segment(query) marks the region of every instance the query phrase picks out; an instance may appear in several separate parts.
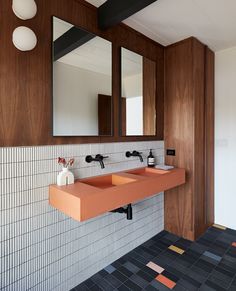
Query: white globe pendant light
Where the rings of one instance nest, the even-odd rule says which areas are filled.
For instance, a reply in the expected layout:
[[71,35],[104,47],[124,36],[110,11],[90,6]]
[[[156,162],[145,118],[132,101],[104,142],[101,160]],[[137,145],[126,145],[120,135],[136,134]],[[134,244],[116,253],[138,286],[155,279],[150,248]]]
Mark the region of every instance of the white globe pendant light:
[[37,11],[37,6],[34,0],[13,0],[12,3],[12,9],[15,15],[19,18],[23,20],[31,19],[32,18],[36,15]]
[[22,51],[29,51],[35,48],[35,47],[37,43],[37,38],[34,32],[29,28],[24,26],[19,26],[21,27],[17,27],[13,32],[12,39],[14,46],[18,49]]

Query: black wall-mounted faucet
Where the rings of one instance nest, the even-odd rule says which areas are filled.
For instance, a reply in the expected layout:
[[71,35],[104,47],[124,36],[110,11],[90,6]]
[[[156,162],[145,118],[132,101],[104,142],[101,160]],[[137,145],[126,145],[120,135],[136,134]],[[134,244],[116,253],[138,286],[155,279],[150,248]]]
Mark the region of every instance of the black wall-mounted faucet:
[[104,170],[105,166],[103,160],[106,158],[108,158],[108,156],[102,156],[101,154],[97,154],[94,159],[91,155],[86,156],[85,161],[88,163],[94,162],[92,161],[99,162],[102,170],[103,168]]
[[139,157],[141,163],[142,161],[143,163],[143,158],[141,154],[143,153],[134,150],[133,152],[127,151],[126,154],[127,159],[128,158],[133,156],[134,157]]

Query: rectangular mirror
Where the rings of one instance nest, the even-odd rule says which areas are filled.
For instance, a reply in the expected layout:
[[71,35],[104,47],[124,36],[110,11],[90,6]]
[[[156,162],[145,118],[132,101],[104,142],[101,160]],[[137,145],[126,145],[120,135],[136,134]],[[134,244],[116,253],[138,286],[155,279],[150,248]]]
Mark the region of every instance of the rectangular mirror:
[[125,48],[121,48],[121,100],[120,104],[121,112],[121,132],[122,136],[152,136],[156,135],[156,64],[155,62],[144,57]]
[[53,136],[108,136],[112,135],[112,43],[91,33],[55,17],[53,17]]

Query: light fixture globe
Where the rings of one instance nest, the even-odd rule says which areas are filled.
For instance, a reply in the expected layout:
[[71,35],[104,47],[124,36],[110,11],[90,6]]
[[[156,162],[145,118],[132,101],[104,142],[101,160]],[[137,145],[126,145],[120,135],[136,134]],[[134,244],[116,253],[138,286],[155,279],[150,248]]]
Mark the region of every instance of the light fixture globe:
[[22,51],[29,51],[35,48],[35,47],[37,43],[37,38],[34,32],[29,28],[24,26],[19,26],[21,27],[17,27],[13,32],[12,39],[14,46],[18,49]]
[[23,20],[31,19],[32,18],[36,15],[37,11],[37,6],[34,0],[13,0],[12,3],[12,9],[15,15],[19,18]]

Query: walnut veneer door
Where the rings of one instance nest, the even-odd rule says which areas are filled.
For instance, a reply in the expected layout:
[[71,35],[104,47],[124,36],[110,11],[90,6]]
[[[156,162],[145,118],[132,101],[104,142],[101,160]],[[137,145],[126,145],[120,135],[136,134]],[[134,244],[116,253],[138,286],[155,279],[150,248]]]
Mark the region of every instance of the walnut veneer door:
[[111,96],[106,95],[98,94],[98,128],[99,136],[108,136],[112,135],[112,100]]

